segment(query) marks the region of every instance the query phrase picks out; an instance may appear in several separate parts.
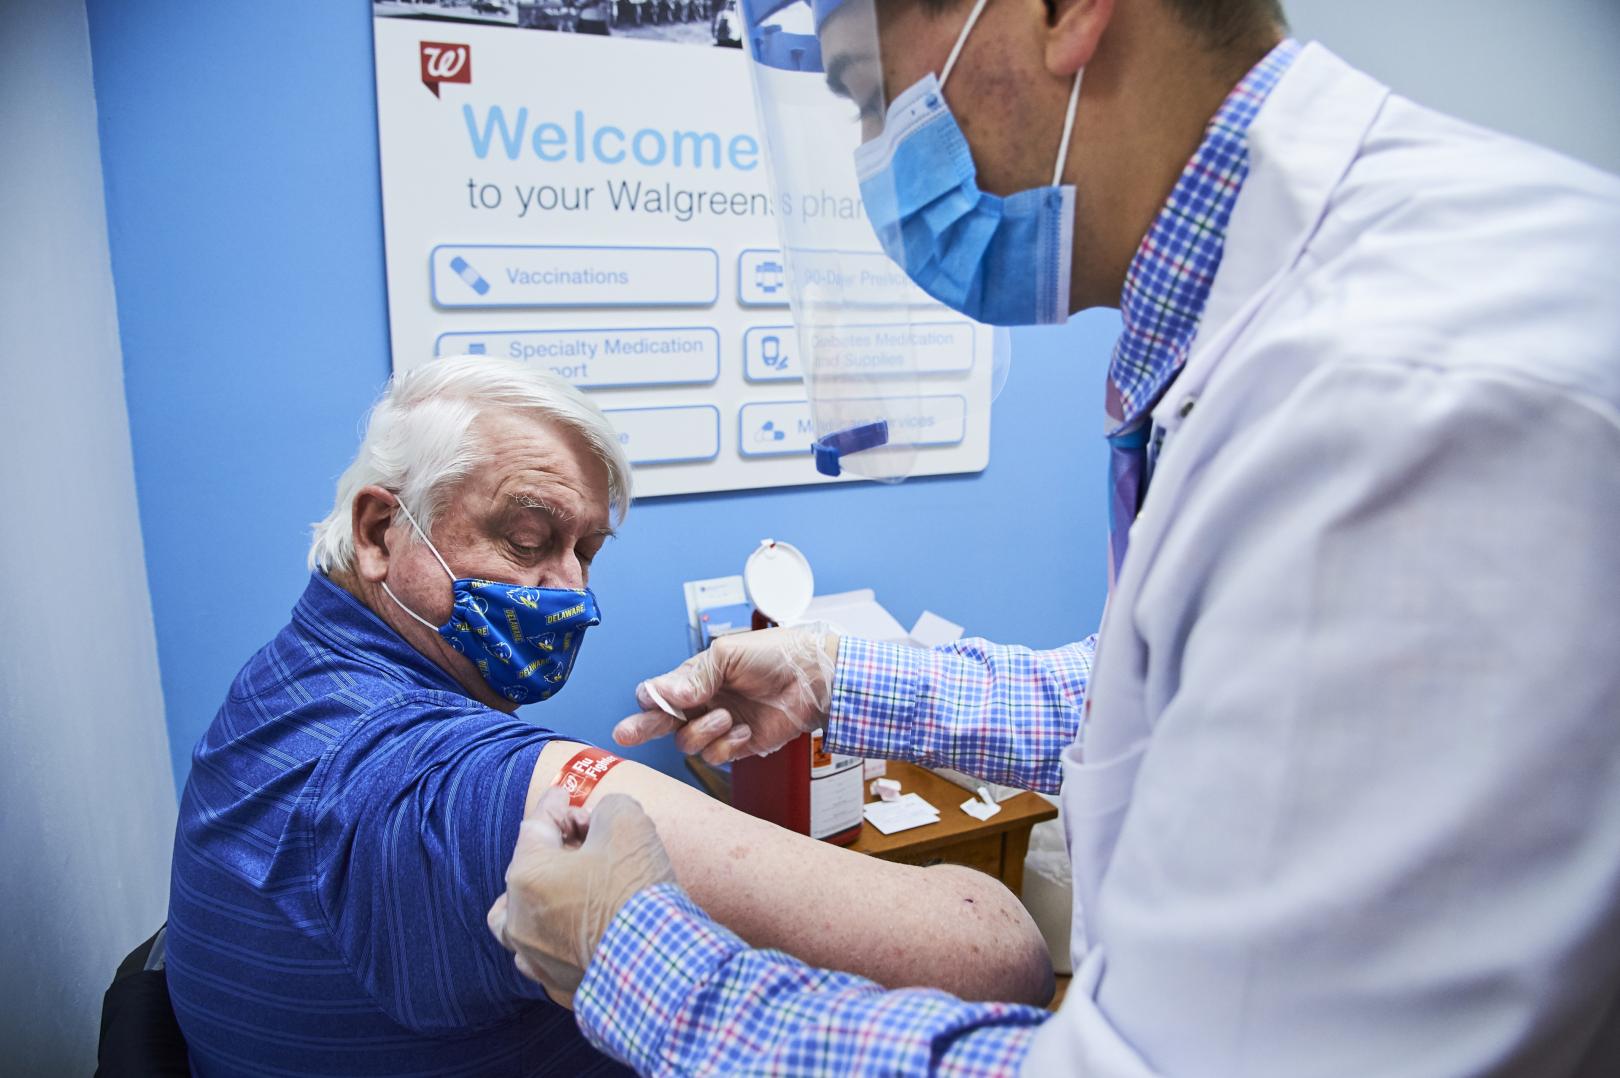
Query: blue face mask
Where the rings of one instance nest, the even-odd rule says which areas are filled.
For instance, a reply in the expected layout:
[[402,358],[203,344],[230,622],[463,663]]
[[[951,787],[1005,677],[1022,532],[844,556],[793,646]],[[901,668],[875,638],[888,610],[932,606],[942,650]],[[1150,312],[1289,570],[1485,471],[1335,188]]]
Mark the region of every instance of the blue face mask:
[[601,622],[594,595],[588,590],[527,587],[472,578],[458,579],[401,501],[399,507],[451,579],[455,603],[448,624],[436,627],[400,601],[384,581],[383,590],[411,617],[442,636],[452,648],[473,662],[487,683],[502,697],[518,704],[544,701],[561,689],[571,672],[586,629]]
[[882,133],[856,150],[855,161],[866,212],[885,251],[924,292],[945,305],[979,322],[1002,326],[1058,323],[1068,318],[1075,190],[1072,186],[1058,186],[1073,126],[1081,78],[1075,77],[1051,186],[1026,190],[1005,198],[979,191],[970,147],[942,95],[943,85],[985,3],[975,6],[939,78],[930,73],[896,98],[888,108]]

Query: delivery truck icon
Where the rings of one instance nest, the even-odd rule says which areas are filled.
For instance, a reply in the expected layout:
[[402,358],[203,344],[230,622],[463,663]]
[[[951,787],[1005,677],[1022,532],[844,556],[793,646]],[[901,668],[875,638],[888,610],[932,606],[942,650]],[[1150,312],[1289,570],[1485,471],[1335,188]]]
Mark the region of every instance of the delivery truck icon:
[[785,288],[784,268],[780,263],[774,260],[765,260],[756,264],[754,272],[754,284],[761,293],[768,295],[773,295]]

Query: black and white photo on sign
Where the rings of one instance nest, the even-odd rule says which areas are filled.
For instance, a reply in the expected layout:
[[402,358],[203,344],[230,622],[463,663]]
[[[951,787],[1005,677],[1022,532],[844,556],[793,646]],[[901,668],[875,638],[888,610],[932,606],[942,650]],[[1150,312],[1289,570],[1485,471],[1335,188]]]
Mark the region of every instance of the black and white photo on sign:
[[374,15],[428,21],[470,22],[532,30],[577,33],[715,47],[741,48],[743,27],[737,0],[373,0]]

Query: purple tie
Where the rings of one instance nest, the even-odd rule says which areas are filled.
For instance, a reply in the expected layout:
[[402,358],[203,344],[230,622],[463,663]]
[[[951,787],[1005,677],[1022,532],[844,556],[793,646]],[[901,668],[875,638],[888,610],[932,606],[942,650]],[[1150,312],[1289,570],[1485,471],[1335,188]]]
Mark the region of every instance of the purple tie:
[[1128,547],[1130,529],[1142,504],[1149,478],[1147,447],[1152,424],[1149,417],[1144,416],[1134,426],[1109,436],[1111,489],[1109,503],[1109,586],[1112,591]]

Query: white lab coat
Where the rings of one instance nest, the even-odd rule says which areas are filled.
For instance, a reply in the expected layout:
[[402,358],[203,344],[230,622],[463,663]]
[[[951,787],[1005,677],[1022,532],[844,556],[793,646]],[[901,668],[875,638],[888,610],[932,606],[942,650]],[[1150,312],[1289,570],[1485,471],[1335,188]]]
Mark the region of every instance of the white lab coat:
[[[1620,182],[1557,156],[1425,111],[1310,45],[1273,92],[1250,133],[1252,162],[1197,342],[1154,417],[1165,445],[1103,623],[1084,738],[1064,755],[1064,807],[1076,877],[1075,980],[1060,1014],[1041,1029],[1025,1074],[1313,1076],[1620,1075]],[[1591,122],[1613,122],[1611,103],[1591,101]]]

